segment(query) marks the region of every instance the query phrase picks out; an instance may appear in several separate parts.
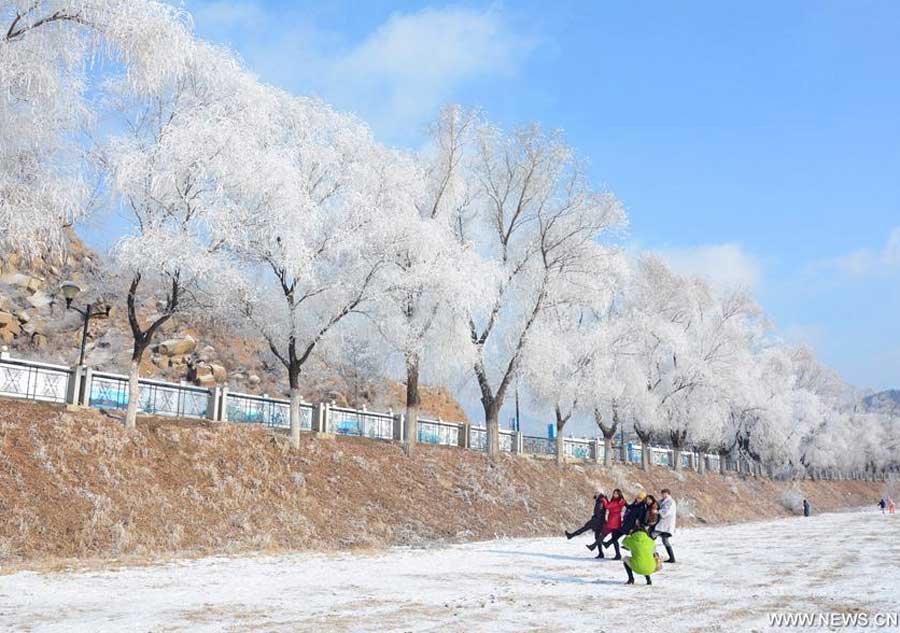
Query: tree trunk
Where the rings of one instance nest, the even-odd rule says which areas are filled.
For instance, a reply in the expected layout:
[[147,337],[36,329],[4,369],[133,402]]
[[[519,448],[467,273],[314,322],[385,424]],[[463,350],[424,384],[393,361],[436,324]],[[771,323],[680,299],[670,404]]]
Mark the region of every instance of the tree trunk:
[[131,281],[126,299],[127,314],[133,339],[133,350],[129,375],[129,398],[126,410],[125,427],[129,429],[136,429],[136,418],[139,405],[139,376],[140,366],[144,352],[150,344],[156,332],[172,315],[178,305],[180,289],[178,273],[173,276],[171,290],[167,300],[165,312],[160,316],[144,331],[141,327],[138,319],[137,300],[137,294],[142,278],[141,273],[136,273]]
[[651,456],[651,451],[649,441],[642,440],[641,461],[641,469],[646,471],[649,470],[652,463]]
[[132,360],[129,370],[128,379],[128,400],[125,419],[125,429],[136,429],[136,418],[140,402],[139,385],[140,356],[136,350],[134,355],[138,355],[138,360]]
[[296,450],[300,449],[300,410],[301,396],[299,384],[299,366],[289,368],[290,400],[290,443],[292,448]]
[[500,455],[499,420],[499,407],[496,401],[492,401],[489,405],[484,405],[485,413],[485,421],[487,433],[487,453],[490,458],[494,459]]
[[614,403],[613,410],[612,425],[606,425],[603,418],[602,414],[598,409],[594,409],[594,418],[596,423],[600,429],[604,439],[604,458],[603,462],[605,466],[610,466],[612,459],[612,441],[618,428],[619,420],[617,408]]
[[606,467],[611,466],[613,446],[612,436],[604,436],[604,457],[603,462]]
[[727,453],[723,451],[719,451],[719,469],[720,475],[724,476],[727,471]]
[[420,398],[418,386],[419,376],[419,359],[417,354],[411,352],[406,359],[407,380],[406,391],[405,449],[407,456],[411,457],[414,453],[418,438],[418,414],[420,403]]
[[682,469],[682,449],[677,446],[673,446],[673,462],[674,460],[673,468],[676,472],[680,472]]
[[699,453],[697,469],[699,474],[703,475],[706,471],[706,460],[705,453],[701,452]]
[[563,467],[566,461],[565,456],[565,441],[563,435],[564,428],[571,414],[564,416],[561,411],[559,405],[555,406],[556,426],[556,463],[558,467]]

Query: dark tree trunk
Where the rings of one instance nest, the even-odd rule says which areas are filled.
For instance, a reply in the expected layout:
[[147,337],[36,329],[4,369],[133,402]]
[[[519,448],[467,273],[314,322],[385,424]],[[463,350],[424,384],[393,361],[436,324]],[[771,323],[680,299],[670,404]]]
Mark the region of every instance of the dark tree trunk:
[[650,457],[650,442],[652,439],[652,433],[642,430],[636,423],[635,427],[635,431],[642,443],[641,460],[641,470],[648,470],[651,464]]
[[417,442],[418,413],[420,405],[419,382],[419,358],[417,354],[409,353],[406,359],[406,371],[407,375],[406,396],[405,442],[406,456],[413,456]]
[[154,336],[161,326],[171,318],[178,306],[180,288],[178,274],[174,275],[171,281],[171,285],[164,312],[145,329],[141,327],[137,314],[137,294],[142,278],[141,273],[135,273],[130,284],[126,300],[127,314],[133,339],[133,351],[129,369],[128,384],[128,403],[126,408],[125,427],[129,429],[136,429],[136,417],[140,403],[139,384],[140,365],[145,351],[150,345]]
[[611,425],[607,425],[603,420],[602,414],[595,408],[594,413],[595,421],[600,429],[604,439],[604,457],[603,462],[606,467],[611,465],[613,445],[613,439],[618,428],[618,416],[616,410],[613,411],[613,420]]

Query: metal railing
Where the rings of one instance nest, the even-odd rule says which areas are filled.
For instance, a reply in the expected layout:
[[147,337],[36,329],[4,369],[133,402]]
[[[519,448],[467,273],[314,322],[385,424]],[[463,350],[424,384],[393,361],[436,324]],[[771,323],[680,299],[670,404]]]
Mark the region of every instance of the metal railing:
[[[485,452],[487,451],[487,429],[483,427],[470,426],[469,429],[469,449]],[[514,442],[514,432],[502,429],[500,429],[499,442],[501,452],[513,452]]]
[[641,464],[642,462],[643,450],[643,446],[637,446],[633,444],[629,443],[627,446],[626,456],[628,463]]
[[440,445],[451,446],[460,446],[460,441],[461,425],[453,423],[447,423],[442,421],[423,418],[419,418],[417,422],[417,438],[418,442]]
[[342,435],[358,436],[386,440],[394,439],[394,427],[395,419],[393,415],[333,406],[329,406],[328,424],[331,432]]
[[586,461],[594,459],[593,441],[585,439],[564,438],[563,449],[565,456],[569,458],[582,460]]
[[[56,403],[73,403],[99,408],[126,409],[128,404],[128,379],[124,375],[11,358],[4,353],[0,355],[0,396]],[[220,386],[212,389],[141,378],[139,382],[139,411],[148,414],[256,424],[282,429],[290,428],[290,400],[233,392]],[[300,428],[305,431],[314,430],[386,440],[398,440],[403,438],[403,416],[324,404],[300,403]],[[473,450],[486,451],[488,434],[483,427],[420,417],[417,432],[418,442],[449,446],[467,446]],[[556,440],[544,437],[526,436],[508,429],[500,429],[499,439],[501,451],[538,456],[556,456]],[[681,467],[700,470],[700,459],[711,472],[719,472],[723,458],[726,471],[739,471],[739,463],[734,456],[685,450],[681,454]],[[602,439],[564,438],[563,450],[566,458],[603,462],[605,449]],[[810,470],[809,474],[818,478],[861,479],[876,477],[877,473],[828,468]],[[674,462],[674,451],[668,447],[648,446],[651,464],[672,468]],[[628,463],[640,464],[644,445],[629,442],[625,446],[625,458]],[[613,445],[611,460],[621,461],[622,447]],[[760,464],[747,465],[757,474],[763,473]]]
[[26,361],[8,358],[1,358],[0,363],[0,396],[29,399],[39,401],[61,403],[66,403],[70,393],[70,384],[72,377],[72,370],[64,366]]
[[[226,391],[224,395],[224,410],[223,419],[233,422],[255,424],[262,424],[268,427],[290,429],[290,400],[272,398],[264,396]],[[301,401],[300,408],[300,429],[308,431],[312,431],[313,405]]]
[[542,437],[530,436],[523,436],[523,453],[541,456],[556,456],[556,440]]
[[[209,418],[210,391],[204,388],[187,385],[181,385],[146,379],[139,379],[139,399],[138,410],[143,413],[164,416],[195,418]],[[129,400],[128,377],[123,375],[101,372],[90,372],[86,379],[87,402],[90,407],[123,410],[127,408]]]
[[671,467],[673,462],[672,459],[671,451],[664,449],[652,447],[651,450],[651,462],[655,465],[660,466]]

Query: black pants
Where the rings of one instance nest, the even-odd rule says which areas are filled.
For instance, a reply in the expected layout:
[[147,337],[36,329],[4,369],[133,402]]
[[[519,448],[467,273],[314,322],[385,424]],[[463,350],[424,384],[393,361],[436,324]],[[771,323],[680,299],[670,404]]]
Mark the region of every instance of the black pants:
[[589,520],[588,522],[584,524],[581,528],[571,533],[572,537],[580,535],[585,532],[589,530],[594,529],[594,524],[593,520]]
[[619,538],[624,534],[621,530],[616,530],[611,532],[609,536],[609,541],[604,545],[608,548],[611,544],[615,549],[615,553],[616,558],[621,558],[621,554],[619,542]]
[[594,537],[594,542],[588,546],[590,550],[598,549],[599,553],[598,558],[604,558],[602,543],[602,530],[595,528],[593,529]]
[[669,541],[672,535],[667,532],[655,532],[655,531],[650,534],[654,539],[658,536],[661,536],[661,541],[668,555],[669,560],[665,562],[675,562],[675,557],[673,549]]
[[[627,563],[622,563],[625,569],[628,576],[628,580],[630,583],[634,583],[634,578],[633,573],[631,569]],[[652,582],[650,576],[645,575],[646,584],[650,585]]]

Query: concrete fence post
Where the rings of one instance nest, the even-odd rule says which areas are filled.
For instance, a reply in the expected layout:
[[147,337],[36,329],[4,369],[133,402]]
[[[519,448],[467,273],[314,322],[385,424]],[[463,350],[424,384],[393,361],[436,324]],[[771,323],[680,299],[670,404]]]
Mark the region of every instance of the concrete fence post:
[[459,438],[459,447],[465,449],[469,448],[470,424],[466,422],[460,425]]
[[403,413],[393,414],[393,431],[392,435],[394,440],[403,443],[405,440],[405,417]]
[[221,422],[229,422],[228,409],[228,396],[229,390],[226,384],[220,390],[219,416],[218,419]]
[[206,412],[206,418],[211,421],[218,421],[221,398],[221,389],[218,385],[208,389],[208,400]]
[[67,386],[66,403],[69,404],[78,406],[81,401],[81,392],[83,385],[84,374],[83,373],[85,368],[82,366],[75,366],[71,368],[71,372]]
[[324,433],[327,431],[328,421],[328,403],[320,402],[313,408],[312,425],[312,431],[315,433]]
[[599,438],[595,438],[592,442],[592,455],[594,463],[599,464],[603,461],[601,454],[601,450],[603,450],[603,443]]
[[87,408],[90,404],[90,397],[92,388],[93,370],[91,367],[86,367],[83,373],[82,382],[83,387],[81,392],[80,401],[76,403]]

